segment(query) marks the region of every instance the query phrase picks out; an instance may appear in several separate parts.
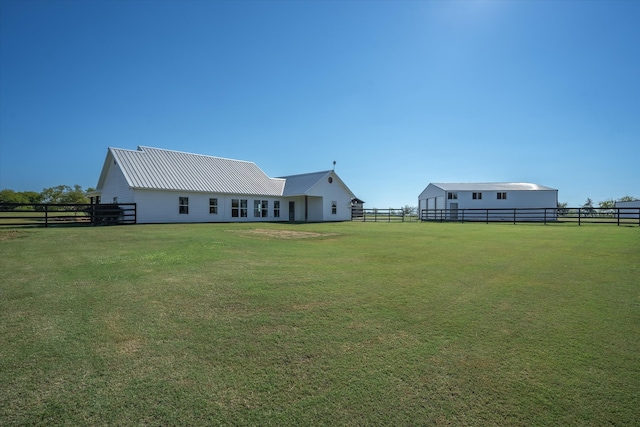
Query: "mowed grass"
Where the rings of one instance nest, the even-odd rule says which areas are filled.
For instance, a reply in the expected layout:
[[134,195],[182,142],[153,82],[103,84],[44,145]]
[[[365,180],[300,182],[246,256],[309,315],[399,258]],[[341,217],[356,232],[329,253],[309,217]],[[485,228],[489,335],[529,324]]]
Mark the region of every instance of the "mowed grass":
[[0,425],[407,425],[566,425],[638,425],[640,402],[640,228],[601,226],[404,223],[340,223],[332,224],[208,224],[0,230]]

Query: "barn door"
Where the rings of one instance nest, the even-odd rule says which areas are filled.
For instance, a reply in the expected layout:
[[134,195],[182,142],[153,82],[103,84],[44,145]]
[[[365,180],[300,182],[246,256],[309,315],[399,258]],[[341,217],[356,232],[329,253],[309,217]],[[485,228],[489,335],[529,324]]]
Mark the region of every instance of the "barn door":
[[289,220],[290,222],[294,222],[295,220],[295,202],[293,201],[289,201]]
[[453,220],[457,220],[458,218],[458,203],[450,203],[450,219]]

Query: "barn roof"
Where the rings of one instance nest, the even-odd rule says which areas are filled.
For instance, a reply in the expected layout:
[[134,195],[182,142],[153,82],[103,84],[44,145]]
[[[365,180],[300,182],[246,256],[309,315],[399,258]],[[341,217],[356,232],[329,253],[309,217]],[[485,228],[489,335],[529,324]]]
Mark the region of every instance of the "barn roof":
[[501,182],[497,183],[431,183],[431,185],[438,187],[445,191],[542,191],[556,191],[556,189],[551,188],[532,183],[526,183],[522,182],[518,183],[512,182]]
[[[268,177],[255,163],[197,154],[141,146],[136,150],[110,148],[106,162],[113,160],[119,165],[130,187],[140,189],[171,190],[201,192],[263,195],[281,196],[286,182],[282,179]],[[103,173],[97,188],[101,188],[107,168],[103,168]]]

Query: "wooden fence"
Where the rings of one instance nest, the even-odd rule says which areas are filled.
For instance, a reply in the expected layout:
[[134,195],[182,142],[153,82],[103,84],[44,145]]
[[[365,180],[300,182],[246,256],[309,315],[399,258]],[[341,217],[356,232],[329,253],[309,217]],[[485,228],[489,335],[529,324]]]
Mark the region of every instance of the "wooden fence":
[[39,226],[44,227],[65,225],[70,226],[109,225],[122,224],[136,224],[136,203],[120,203],[118,204],[0,204],[0,226]]
[[420,211],[420,221],[450,222],[511,222],[515,223],[532,222],[545,223],[552,222],[575,223],[579,225],[586,223],[596,223],[620,225],[640,225],[640,208],[582,208],[516,208],[506,209],[502,208],[490,209],[424,209]]

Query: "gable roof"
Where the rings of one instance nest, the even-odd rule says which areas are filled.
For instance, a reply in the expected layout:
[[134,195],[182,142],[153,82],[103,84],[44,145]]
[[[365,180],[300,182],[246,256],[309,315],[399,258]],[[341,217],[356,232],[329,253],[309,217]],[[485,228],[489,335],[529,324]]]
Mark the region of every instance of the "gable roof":
[[330,170],[276,178],[270,178],[253,162],[237,160],[149,147],[140,146],[135,150],[122,149],[110,147],[107,155],[97,187],[98,193],[102,188],[111,164],[118,165],[130,188],[137,189],[163,190],[248,195],[281,196],[294,196],[310,194],[314,187],[326,177],[332,175],[354,198],[353,194],[337,175]]
[[538,191],[542,190],[551,191],[557,191],[555,189],[531,183],[521,183],[504,182],[500,183],[433,183],[429,184],[439,188],[445,191]]
[[281,177],[280,178],[286,181],[283,193],[283,196],[303,195],[308,193],[318,182],[331,173],[331,171],[321,171],[317,172]]
[[285,181],[281,179],[268,177],[255,163],[197,154],[141,146],[136,150],[129,150],[110,147],[97,188],[102,188],[110,161],[115,162],[120,168],[130,188],[139,189],[170,190],[200,192],[280,196],[283,192]]
[[352,199],[356,196],[353,193],[333,170],[324,171],[280,177],[286,181],[283,196],[312,195],[310,196],[318,195],[318,185],[323,182],[326,182],[325,178],[330,177],[333,179],[334,185],[338,185],[342,186]]

